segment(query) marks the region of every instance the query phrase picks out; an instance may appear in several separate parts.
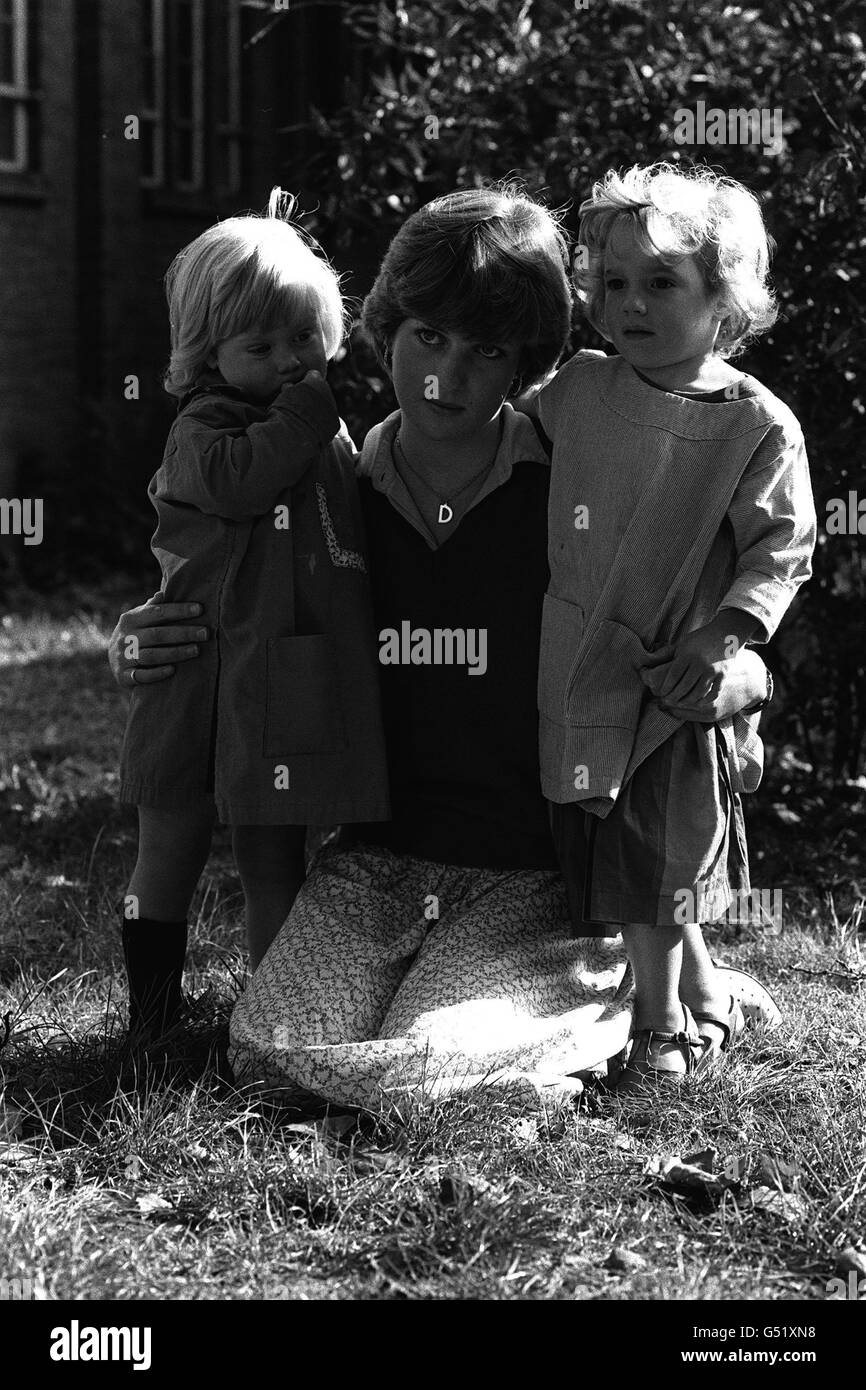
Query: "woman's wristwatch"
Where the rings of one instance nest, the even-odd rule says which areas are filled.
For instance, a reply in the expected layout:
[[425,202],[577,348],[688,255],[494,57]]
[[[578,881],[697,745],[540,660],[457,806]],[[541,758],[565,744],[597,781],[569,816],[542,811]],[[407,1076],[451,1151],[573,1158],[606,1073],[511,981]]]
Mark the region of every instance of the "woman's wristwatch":
[[767,689],[765,697],[760,701],[744,709],[740,712],[744,714],[749,714],[757,712],[765,708],[772,700],[774,693],[774,682],[772,673],[769,668],[765,668],[767,680]]

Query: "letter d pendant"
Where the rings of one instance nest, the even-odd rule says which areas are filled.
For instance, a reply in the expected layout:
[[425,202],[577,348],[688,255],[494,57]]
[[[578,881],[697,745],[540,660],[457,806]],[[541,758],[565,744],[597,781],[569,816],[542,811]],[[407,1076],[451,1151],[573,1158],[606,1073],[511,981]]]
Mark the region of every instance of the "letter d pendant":
[[440,503],[438,518],[438,524],[447,524],[453,518],[453,510],[446,502]]

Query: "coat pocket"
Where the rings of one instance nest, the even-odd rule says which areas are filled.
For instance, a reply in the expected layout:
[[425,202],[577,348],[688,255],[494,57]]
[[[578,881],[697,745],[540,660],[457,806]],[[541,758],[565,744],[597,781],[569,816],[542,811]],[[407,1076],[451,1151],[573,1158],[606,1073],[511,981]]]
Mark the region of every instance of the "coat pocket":
[[265,756],[340,752],[346,745],[336,652],[332,638],[318,634],[267,640],[267,697],[263,751]]

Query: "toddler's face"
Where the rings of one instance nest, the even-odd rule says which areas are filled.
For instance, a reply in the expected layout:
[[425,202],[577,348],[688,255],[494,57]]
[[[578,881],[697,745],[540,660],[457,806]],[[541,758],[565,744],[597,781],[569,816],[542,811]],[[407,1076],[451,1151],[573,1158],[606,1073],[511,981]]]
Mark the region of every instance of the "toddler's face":
[[392,375],[394,390],[403,413],[419,432],[434,440],[467,440],[497,416],[517,371],[520,349],[513,343],[483,343],[449,330],[441,330],[416,319],[407,319],[399,326],[393,341]]
[[720,323],[719,300],[708,290],[700,264],[695,256],[671,257],[644,252],[632,227],[617,227],[607,245],[604,263],[604,328],[607,336],[626,361],[652,378],[655,373],[664,378],[660,384],[673,387],[687,384],[712,355]]
[[208,359],[208,366],[217,367],[227,384],[238,388],[251,399],[264,399],[274,395],[284,383],[298,383],[310,369],[326,374],[327,361],[321,328],[317,319],[313,318],[264,330],[260,325],[253,325],[249,330],[221,342]]

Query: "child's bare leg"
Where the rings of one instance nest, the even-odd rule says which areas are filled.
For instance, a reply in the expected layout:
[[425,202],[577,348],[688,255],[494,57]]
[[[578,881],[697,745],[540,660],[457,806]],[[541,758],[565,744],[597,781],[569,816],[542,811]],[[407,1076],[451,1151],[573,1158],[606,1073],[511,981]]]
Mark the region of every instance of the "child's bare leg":
[[683,972],[680,977],[680,997],[693,1013],[701,1013],[701,1036],[710,1039],[715,1047],[721,1047],[726,1039],[726,1031],[716,1023],[709,1023],[707,1019],[726,1019],[731,1005],[730,992],[720,982],[719,973],[714,966],[698,923],[693,922],[683,927]]
[[[700,924],[688,924],[683,927],[683,944],[682,967],[680,979],[680,999],[694,1012],[714,1018],[726,1019],[730,1006],[729,993],[720,982],[718,972],[713,964],[704,940]],[[700,1025],[700,1033],[721,1047],[725,1040],[725,1029],[702,1019]]]
[[648,1029],[672,1033],[682,1030],[684,1017],[679,993],[682,958],[683,929],[679,926],[645,926],[629,925],[622,928],[622,934],[635,979],[635,1006],[634,1027],[636,1032]]
[[247,939],[251,970],[256,969],[288,915],[305,875],[305,828],[294,826],[238,826],[233,829],[233,852],[244,892],[246,907]]
[[710,1046],[701,1043],[679,997],[682,956],[682,928],[678,926],[631,926],[623,927],[623,935],[635,978],[636,994],[634,1024],[635,1040],[626,1066],[617,1079],[617,1092],[621,1094],[643,1089],[647,1083],[663,1082],[674,1083],[700,1065],[700,1047]]

